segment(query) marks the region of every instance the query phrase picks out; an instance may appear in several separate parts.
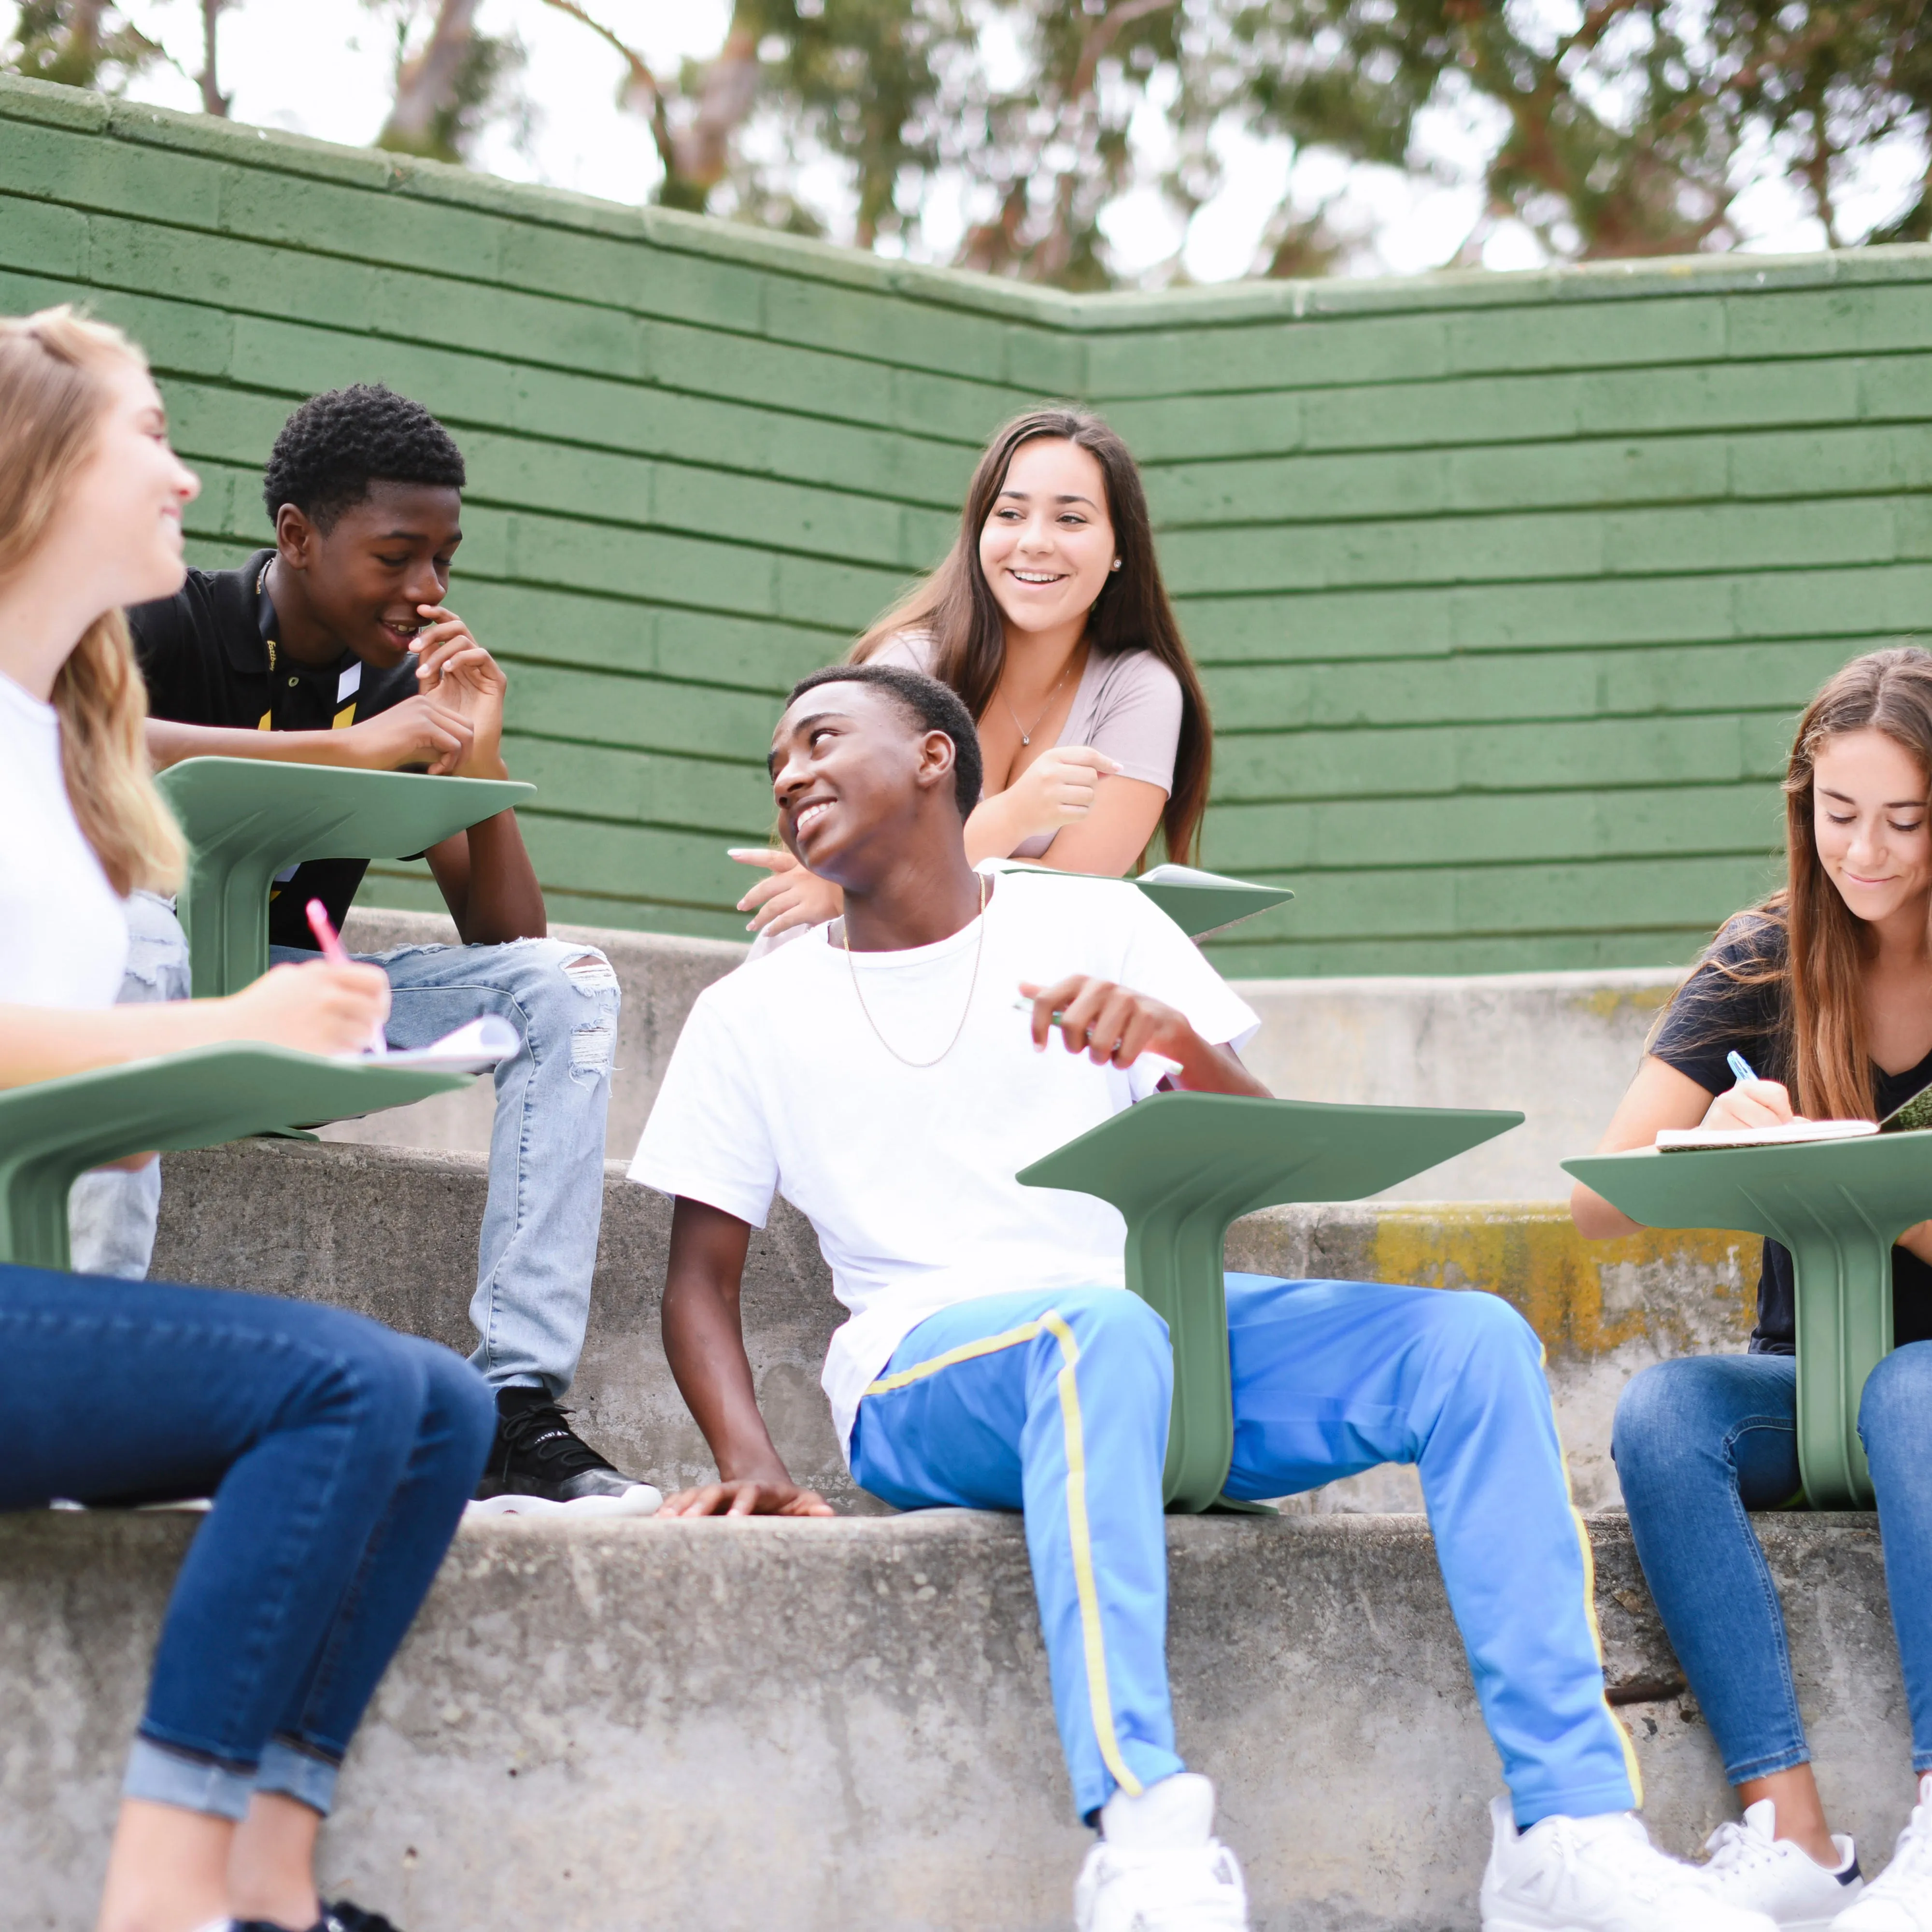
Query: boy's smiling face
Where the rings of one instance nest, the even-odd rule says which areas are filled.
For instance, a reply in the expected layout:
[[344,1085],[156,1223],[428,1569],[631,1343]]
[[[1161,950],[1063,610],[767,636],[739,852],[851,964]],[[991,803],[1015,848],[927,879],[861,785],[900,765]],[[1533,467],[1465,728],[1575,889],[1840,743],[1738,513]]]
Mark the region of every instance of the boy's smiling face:
[[326,532],[293,506],[284,506],[278,520],[278,546],[281,562],[299,577],[308,616],[340,645],[378,670],[392,669],[403,661],[416,633],[426,625],[418,605],[440,605],[446,594],[453,556],[461,540],[461,493],[454,487],[376,481],[363,500],[338,513]]

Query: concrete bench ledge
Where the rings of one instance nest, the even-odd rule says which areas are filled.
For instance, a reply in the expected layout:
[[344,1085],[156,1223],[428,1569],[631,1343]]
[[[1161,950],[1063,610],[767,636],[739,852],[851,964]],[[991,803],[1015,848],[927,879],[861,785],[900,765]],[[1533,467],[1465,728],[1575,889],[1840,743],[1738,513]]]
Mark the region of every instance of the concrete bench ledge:
[[[1526,1126],[1390,1190],[1388,1198],[1538,1200],[1568,1191],[1560,1160],[1593,1148],[1638,1064],[1646,1034],[1683,971],[1660,967],[1467,976],[1235,981],[1263,1024],[1245,1057],[1273,1091],[1289,1098],[1384,1105],[1517,1108],[1527,1113]],[[703,988],[738,964],[747,949],[730,942],[562,925],[554,935],[604,950],[625,994],[610,1117],[609,1152],[629,1158],[690,1006]],[[326,1131],[326,1138],[487,1153],[491,1106],[488,1085]],[[454,926],[445,915],[359,908],[350,914],[344,936],[358,952],[454,940]]]
[[[1750,1327],[1756,1244],[1738,1234],[1656,1233],[1603,1245],[1582,1243],[1559,1204],[1383,1204],[1273,1210],[1236,1224],[1228,1246],[1230,1267],[1290,1278],[1314,1276],[1493,1289],[1514,1302],[1542,1335],[1580,1502],[1591,1508],[1621,1500],[1607,1452],[1617,1394],[1636,1369],[1670,1355],[1743,1348]],[[481,1156],[260,1140],[166,1159],[156,1276],[304,1297],[350,1306],[467,1352],[474,1342],[466,1319],[487,1179]],[[670,1214],[662,1198],[626,1181],[610,1164],[587,1349],[571,1399],[606,1452],[672,1486],[710,1478],[712,1465],[663,1360],[657,1318]],[[782,1202],[752,1247],[743,1304],[753,1367],[776,1440],[797,1474],[842,1502],[857,1499],[836,1448],[818,1378],[828,1337],[842,1318],[808,1225]],[[1408,1471],[1388,1469],[1330,1487],[1302,1508],[1419,1509],[1419,1491]]]
[[[1018,1519],[946,1511],[826,1522],[484,1523],[464,1532],[356,1747],[325,1844],[324,1877],[414,1932],[476,1932],[541,1918],[559,1932],[626,1932],[672,1925],[730,1932],[1042,1932],[1069,1924],[1071,1880],[1088,1840],[1071,1817]],[[1471,1928],[1498,1772],[1420,1517],[1173,1520],[1170,1647],[1182,1748],[1222,1786],[1223,1832],[1244,1859],[1262,1932],[1462,1932]],[[16,1516],[0,1526],[0,1864],[10,1876],[8,1924],[50,1930],[88,1922],[122,1762],[169,1583],[195,1519],[108,1513]],[[1772,1564],[1791,1616],[1798,1684],[1828,1804],[1880,1865],[1910,1804],[1908,1736],[1872,1518],[1764,1519]],[[1610,1689],[1634,1736],[1658,1839],[1687,1853],[1731,1810],[1714,1753],[1658,1625],[1621,1516],[1591,1520]]]

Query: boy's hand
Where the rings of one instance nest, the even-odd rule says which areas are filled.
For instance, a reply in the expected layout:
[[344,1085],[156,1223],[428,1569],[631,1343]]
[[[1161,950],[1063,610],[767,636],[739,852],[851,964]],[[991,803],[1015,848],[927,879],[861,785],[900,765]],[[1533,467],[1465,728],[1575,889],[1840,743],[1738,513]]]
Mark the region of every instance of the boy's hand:
[[420,692],[464,719],[470,732],[470,745],[464,756],[446,770],[458,776],[499,779],[508,776],[501,757],[500,742],[507,677],[492,656],[476,640],[463,620],[443,606],[418,605],[419,615],[430,621],[414,641]]
[[1043,1052],[1056,1024],[1068,1052],[1086,1052],[1096,1065],[1130,1066],[1142,1054],[1150,1051],[1180,1064],[1193,1058],[1204,1045],[1184,1016],[1172,1006],[1090,975],[1073,975],[1046,989],[1022,982],[1018,990],[1034,1003],[1030,1027],[1036,1048]]
[[357,765],[368,770],[394,770],[412,766],[424,766],[434,776],[455,772],[472,754],[476,734],[469,720],[446,702],[418,694],[342,731],[339,735]]
[[830,1517],[836,1514],[817,1492],[784,1481],[767,1479],[740,1479],[703,1485],[675,1493],[664,1501],[657,1514],[666,1517],[764,1515]]
[[1036,1051],[1046,1051],[1048,1035],[1058,1026],[1068,1052],[1086,1052],[1096,1065],[1128,1068],[1143,1053],[1153,1053],[1175,1064],[1172,1082],[1184,1090],[1263,1099],[1271,1097],[1266,1086],[1249,1072],[1232,1048],[1204,1040],[1182,1012],[1164,1003],[1097,977],[1076,974],[1046,988],[1022,982],[1018,991],[1034,1004],[1030,1025]]

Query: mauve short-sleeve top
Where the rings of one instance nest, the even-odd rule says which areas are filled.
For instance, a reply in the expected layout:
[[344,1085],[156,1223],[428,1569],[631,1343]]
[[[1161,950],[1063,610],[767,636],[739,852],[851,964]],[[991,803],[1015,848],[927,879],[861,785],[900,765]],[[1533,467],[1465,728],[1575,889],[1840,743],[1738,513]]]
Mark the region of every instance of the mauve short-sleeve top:
[[[1154,785],[1171,794],[1183,712],[1182,688],[1173,670],[1147,649],[1130,649],[1105,653],[1090,649],[1065,724],[1054,741],[1056,746],[1087,746],[1105,753],[1121,767],[1120,775]],[[902,632],[887,640],[871,661],[898,664],[930,676],[933,640],[922,632]],[[1022,842],[1012,856],[1036,859],[1047,850],[1052,836],[1048,833]]]

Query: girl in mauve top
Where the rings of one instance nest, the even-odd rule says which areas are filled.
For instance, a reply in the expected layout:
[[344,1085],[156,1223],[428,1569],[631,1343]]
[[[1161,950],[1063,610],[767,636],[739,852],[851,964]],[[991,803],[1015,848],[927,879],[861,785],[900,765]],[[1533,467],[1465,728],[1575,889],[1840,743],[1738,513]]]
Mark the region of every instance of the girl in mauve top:
[[[1124,442],[1096,416],[1058,406],[1022,415],[997,433],[976,468],[952,550],[932,575],[876,622],[853,650],[852,661],[896,662],[934,676],[957,691],[976,719],[986,772],[986,791],[966,830],[972,861],[1013,857],[1068,871],[1123,875],[1136,866],[1158,829],[1172,860],[1190,857],[1208,794],[1212,736],[1206,700],[1160,578],[1141,477]],[[731,856],[771,872],[740,902],[756,933],[770,936],[838,916],[841,895],[782,850],[739,849]]]
[[[1712,1838],[1712,1877],[1732,1904],[1766,1912],[1781,1926],[1858,1932],[1924,1932],[1932,1927],[1932,1220],[1902,1234],[1892,1253],[1895,1348],[1866,1381],[1858,1419],[1876,1492],[1891,1606],[1907,1692],[1917,1801],[1890,1866],[1865,1887],[1851,1839],[1832,1833],[1811,1768],[1776,1586],[1747,1512],[1802,1504],[1797,1452],[1792,1264],[1784,1247],[1766,1243],[1755,1330],[1747,1354],[1670,1360],[1643,1371],[1626,1388],[1615,1419],[1613,1451],[1642,1566],[1745,1814]],[[1728,921],[1670,1006],[1602,1144],[1605,1152],[1648,1145],[1661,1127],[1766,1126],[1800,1117],[1881,1118],[1932,1079],[1932,652],[1899,647],[1856,658],[1829,680],[1802,718],[1786,777],[1788,883],[1771,898]],[[1580,1184],[1571,1211],[1586,1237],[1612,1238],[1637,1225]],[[1734,1051],[1761,1077],[1734,1083],[1726,1056]]]

